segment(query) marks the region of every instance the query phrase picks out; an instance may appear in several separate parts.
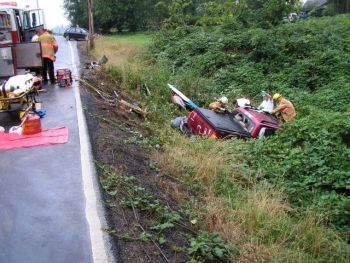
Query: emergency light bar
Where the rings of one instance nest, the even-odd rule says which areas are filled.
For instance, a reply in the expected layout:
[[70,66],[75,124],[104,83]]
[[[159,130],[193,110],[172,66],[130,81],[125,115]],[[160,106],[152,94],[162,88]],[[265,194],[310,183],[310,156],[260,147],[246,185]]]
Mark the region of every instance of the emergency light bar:
[[15,6],[16,7],[17,6],[17,2],[12,1],[10,2],[0,2],[0,6]]

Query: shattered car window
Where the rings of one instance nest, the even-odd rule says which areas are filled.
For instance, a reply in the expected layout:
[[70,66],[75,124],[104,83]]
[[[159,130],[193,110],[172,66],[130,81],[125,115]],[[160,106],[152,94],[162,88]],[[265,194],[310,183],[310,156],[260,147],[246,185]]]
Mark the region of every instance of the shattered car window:
[[234,112],[233,115],[234,115],[234,119],[246,130],[249,132],[251,132],[254,128],[255,127],[253,123],[248,117],[243,114],[239,112]]

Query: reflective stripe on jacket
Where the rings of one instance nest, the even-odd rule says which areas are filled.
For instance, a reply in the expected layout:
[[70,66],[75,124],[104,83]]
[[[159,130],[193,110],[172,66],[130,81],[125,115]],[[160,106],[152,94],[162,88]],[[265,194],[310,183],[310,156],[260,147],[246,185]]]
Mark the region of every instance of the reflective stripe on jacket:
[[55,54],[57,51],[58,50],[58,46],[54,36],[47,32],[45,32],[40,36],[38,40],[41,44],[42,52],[42,56],[43,58],[47,58],[53,61],[57,60],[56,59]]
[[283,98],[279,101],[278,105],[273,111],[274,115],[276,113],[281,113],[282,116],[285,122],[287,122],[293,120],[296,116],[296,112],[294,107],[292,103],[288,100],[284,98]]

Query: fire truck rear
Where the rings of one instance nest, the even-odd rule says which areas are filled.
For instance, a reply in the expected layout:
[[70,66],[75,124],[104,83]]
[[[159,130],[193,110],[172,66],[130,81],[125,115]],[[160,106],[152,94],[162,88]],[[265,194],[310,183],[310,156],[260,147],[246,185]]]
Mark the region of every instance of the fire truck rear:
[[10,77],[21,73],[24,69],[31,68],[39,68],[42,66],[41,55],[41,48],[39,43],[35,42],[31,42],[32,37],[36,34],[35,30],[39,27],[45,27],[45,17],[42,9],[27,9],[18,7],[16,2],[0,2],[0,79]]

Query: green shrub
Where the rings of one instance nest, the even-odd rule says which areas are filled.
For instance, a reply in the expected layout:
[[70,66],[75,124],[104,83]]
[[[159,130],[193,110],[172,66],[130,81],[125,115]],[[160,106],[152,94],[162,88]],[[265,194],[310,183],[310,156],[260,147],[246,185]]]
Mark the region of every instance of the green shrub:
[[310,113],[307,117],[301,118],[287,125],[274,136],[262,141],[255,141],[253,150],[254,156],[251,164],[257,171],[261,171],[265,174],[265,178],[270,181],[281,185],[289,195],[291,200],[295,205],[317,211],[324,218],[328,219],[332,225],[336,226],[350,234],[350,212],[348,208],[350,204],[350,149],[345,140],[350,128],[350,124],[345,114],[324,111],[320,112],[316,111]]
[[[227,25],[210,28],[190,27],[180,27],[174,30],[160,31],[155,38],[149,54],[170,74],[171,81],[178,85],[179,89],[194,100],[205,106],[215,97],[225,95],[232,98],[246,96],[252,99],[253,103],[261,102],[260,90],[282,93],[295,104],[298,114],[297,120],[284,126],[283,130],[272,137],[263,141],[247,141],[244,149],[249,157],[242,161],[253,168],[258,175],[270,183],[284,188],[290,199],[300,213],[311,210],[316,212],[320,217],[334,227],[341,229],[344,237],[349,233],[350,179],[349,118],[350,84],[350,15],[328,18],[312,19],[292,24],[284,24],[270,29],[252,28],[240,28],[236,25],[231,30]],[[160,85],[162,100],[167,96]]]

